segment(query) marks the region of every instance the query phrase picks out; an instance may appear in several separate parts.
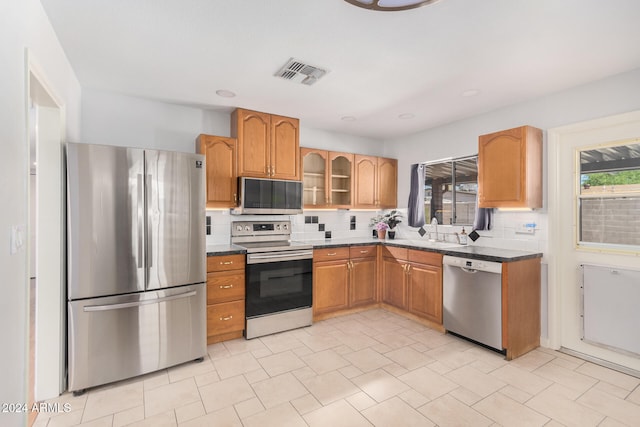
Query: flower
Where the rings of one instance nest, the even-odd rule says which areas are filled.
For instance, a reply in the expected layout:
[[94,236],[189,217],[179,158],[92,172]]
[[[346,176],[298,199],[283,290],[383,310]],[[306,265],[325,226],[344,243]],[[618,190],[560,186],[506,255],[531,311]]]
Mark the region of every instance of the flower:
[[390,228],[389,225],[384,222],[378,222],[375,226],[376,230],[380,231],[382,230],[386,230]]
[[[395,209],[383,215],[379,215],[371,219],[370,226],[374,226],[377,230],[384,229],[394,229],[396,225],[402,222],[401,219],[402,215]],[[377,228],[380,223],[386,224],[387,228]]]

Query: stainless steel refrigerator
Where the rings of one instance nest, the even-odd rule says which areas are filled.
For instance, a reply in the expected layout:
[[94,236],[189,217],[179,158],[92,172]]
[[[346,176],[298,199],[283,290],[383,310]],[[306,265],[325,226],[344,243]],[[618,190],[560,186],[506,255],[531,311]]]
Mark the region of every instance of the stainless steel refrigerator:
[[67,148],[67,275],[68,391],[76,391],[142,374],[203,357],[206,353],[206,303],[205,168],[203,155],[119,147],[68,143]]

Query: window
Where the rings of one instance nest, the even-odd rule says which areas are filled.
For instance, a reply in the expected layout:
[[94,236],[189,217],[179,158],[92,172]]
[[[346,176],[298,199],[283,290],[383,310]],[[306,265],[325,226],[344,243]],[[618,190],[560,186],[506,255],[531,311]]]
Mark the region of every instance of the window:
[[640,247],[640,140],[636,139],[615,145],[579,151],[580,175],[580,187],[578,199],[579,230],[578,234],[579,246],[609,246],[627,248],[631,246]]
[[427,224],[434,216],[440,224],[472,225],[475,216],[477,189],[477,156],[443,160],[425,163],[425,216]]

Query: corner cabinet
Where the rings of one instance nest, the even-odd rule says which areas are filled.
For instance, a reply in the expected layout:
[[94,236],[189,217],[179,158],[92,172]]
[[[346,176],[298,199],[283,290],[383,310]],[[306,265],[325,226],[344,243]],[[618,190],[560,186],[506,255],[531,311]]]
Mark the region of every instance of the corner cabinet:
[[196,151],[201,154],[205,155],[206,161],[206,208],[234,208],[237,204],[237,174],[236,165],[237,139],[231,138],[200,134],[196,141]]
[[478,183],[479,207],[486,208],[542,208],[542,130],[529,126],[523,126],[486,135],[479,136],[478,163]]
[[209,344],[242,337],[245,325],[245,255],[241,254],[213,256],[207,258],[207,343]]
[[238,139],[238,176],[295,180],[300,180],[299,131],[299,123],[298,119],[242,109],[236,109],[231,115],[231,134]]

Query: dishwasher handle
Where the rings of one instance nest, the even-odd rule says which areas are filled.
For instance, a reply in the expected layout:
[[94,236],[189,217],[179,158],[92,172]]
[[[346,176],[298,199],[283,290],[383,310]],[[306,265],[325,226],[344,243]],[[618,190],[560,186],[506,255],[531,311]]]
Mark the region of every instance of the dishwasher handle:
[[466,273],[470,274],[474,274],[478,272],[478,270],[476,269],[472,269],[464,267],[459,267],[460,269]]

